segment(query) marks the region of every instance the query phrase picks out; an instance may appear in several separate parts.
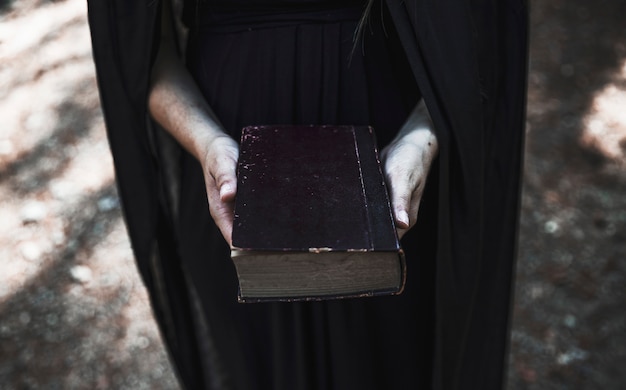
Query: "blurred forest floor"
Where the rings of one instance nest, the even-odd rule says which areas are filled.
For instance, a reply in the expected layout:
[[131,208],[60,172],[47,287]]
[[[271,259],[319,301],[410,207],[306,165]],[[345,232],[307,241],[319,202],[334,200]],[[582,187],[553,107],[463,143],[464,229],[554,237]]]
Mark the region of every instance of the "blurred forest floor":
[[[150,311],[146,294],[134,265],[121,216],[98,99],[84,0],[0,0],[0,389],[178,389],[178,385]],[[626,383],[626,77],[626,1],[619,0],[535,0],[532,8],[527,145],[524,189],[508,389],[623,389]]]

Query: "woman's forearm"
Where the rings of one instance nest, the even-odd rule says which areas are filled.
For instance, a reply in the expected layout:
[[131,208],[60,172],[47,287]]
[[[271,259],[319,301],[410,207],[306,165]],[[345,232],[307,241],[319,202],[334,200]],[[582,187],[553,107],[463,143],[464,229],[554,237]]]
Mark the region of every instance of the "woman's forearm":
[[176,138],[179,143],[201,162],[206,156],[208,147],[216,137],[226,136],[217,118],[204,99],[182,62],[178,59],[171,42],[162,42],[152,74],[152,83],[149,98],[149,109],[152,116],[155,120]]
[[152,70],[150,91],[148,104],[151,115],[157,122],[176,138],[179,143],[200,161],[206,157],[207,149],[214,138],[226,136],[218,119],[205,100],[188,71],[180,59],[176,51],[174,34],[172,30],[170,18],[171,12],[169,2],[165,1],[164,5],[160,45],[158,54]]

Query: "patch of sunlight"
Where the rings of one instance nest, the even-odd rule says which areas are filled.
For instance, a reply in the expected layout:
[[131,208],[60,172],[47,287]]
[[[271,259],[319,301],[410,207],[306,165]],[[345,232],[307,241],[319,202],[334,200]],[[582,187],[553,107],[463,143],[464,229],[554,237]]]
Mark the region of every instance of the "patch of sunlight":
[[73,145],[66,144],[62,146],[71,157],[66,167],[56,174],[36,193],[18,195],[7,185],[0,190],[0,232],[0,296],[0,302],[7,296],[36,276],[48,261],[55,261],[50,256],[69,244],[65,235],[70,221],[68,211],[74,209],[84,197],[94,193],[112,182],[114,176],[111,158],[101,124],[94,124],[89,135]]
[[[26,51],[31,51],[36,52],[40,47],[42,40],[64,31],[61,27],[76,20],[84,20],[87,10],[87,5],[85,1],[80,1],[75,0],[71,1],[57,2],[51,4],[41,6],[23,15],[13,18],[3,20],[0,24],[0,60],[4,57],[12,57]],[[89,34],[84,38],[89,39]]]
[[72,101],[81,106],[99,110],[98,98],[95,92],[95,79],[88,28],[86,20],[86,2],[78,0],[73,0],[40,7],[24,15],[5,20],[0,25],[0,118],[2,118],[2,129],[0,133],[0,168],[36,147],[40,141],[52,135],[65,120],[64,105]]
[[626,61],[623,62],[620,72],[616,76],[613,83],[609,84],[595,96],[589,112],[584,121],[585,125],[580,141],[586,146],[593,148],[609,158],[617,162],[621,165],[626,165]]

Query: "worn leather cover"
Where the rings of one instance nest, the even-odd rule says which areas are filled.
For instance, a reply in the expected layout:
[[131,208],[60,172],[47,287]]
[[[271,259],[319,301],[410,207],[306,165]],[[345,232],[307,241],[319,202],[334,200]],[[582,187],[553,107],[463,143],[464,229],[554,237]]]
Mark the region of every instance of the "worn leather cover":
[[238,183],[233,234],[233,246],[239,250],[298,251],[399,251],[400,249],[378,156],[373,129],[369,127],[347,126],[251,126],[243,129],[238,170]]

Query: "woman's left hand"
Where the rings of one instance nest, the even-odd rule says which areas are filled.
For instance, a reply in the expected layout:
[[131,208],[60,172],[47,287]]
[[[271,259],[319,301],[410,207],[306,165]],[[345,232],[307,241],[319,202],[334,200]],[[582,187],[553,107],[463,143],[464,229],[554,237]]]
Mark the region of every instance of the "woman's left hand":
[[386,147],[381,152],[383,171],[390,190],[391,203],[399,237],[403,236],[415,223],[417,219],[419,206],[431,164],[438,151],[438,144],[426,106],[422,100],[412,112],[395,139]]

